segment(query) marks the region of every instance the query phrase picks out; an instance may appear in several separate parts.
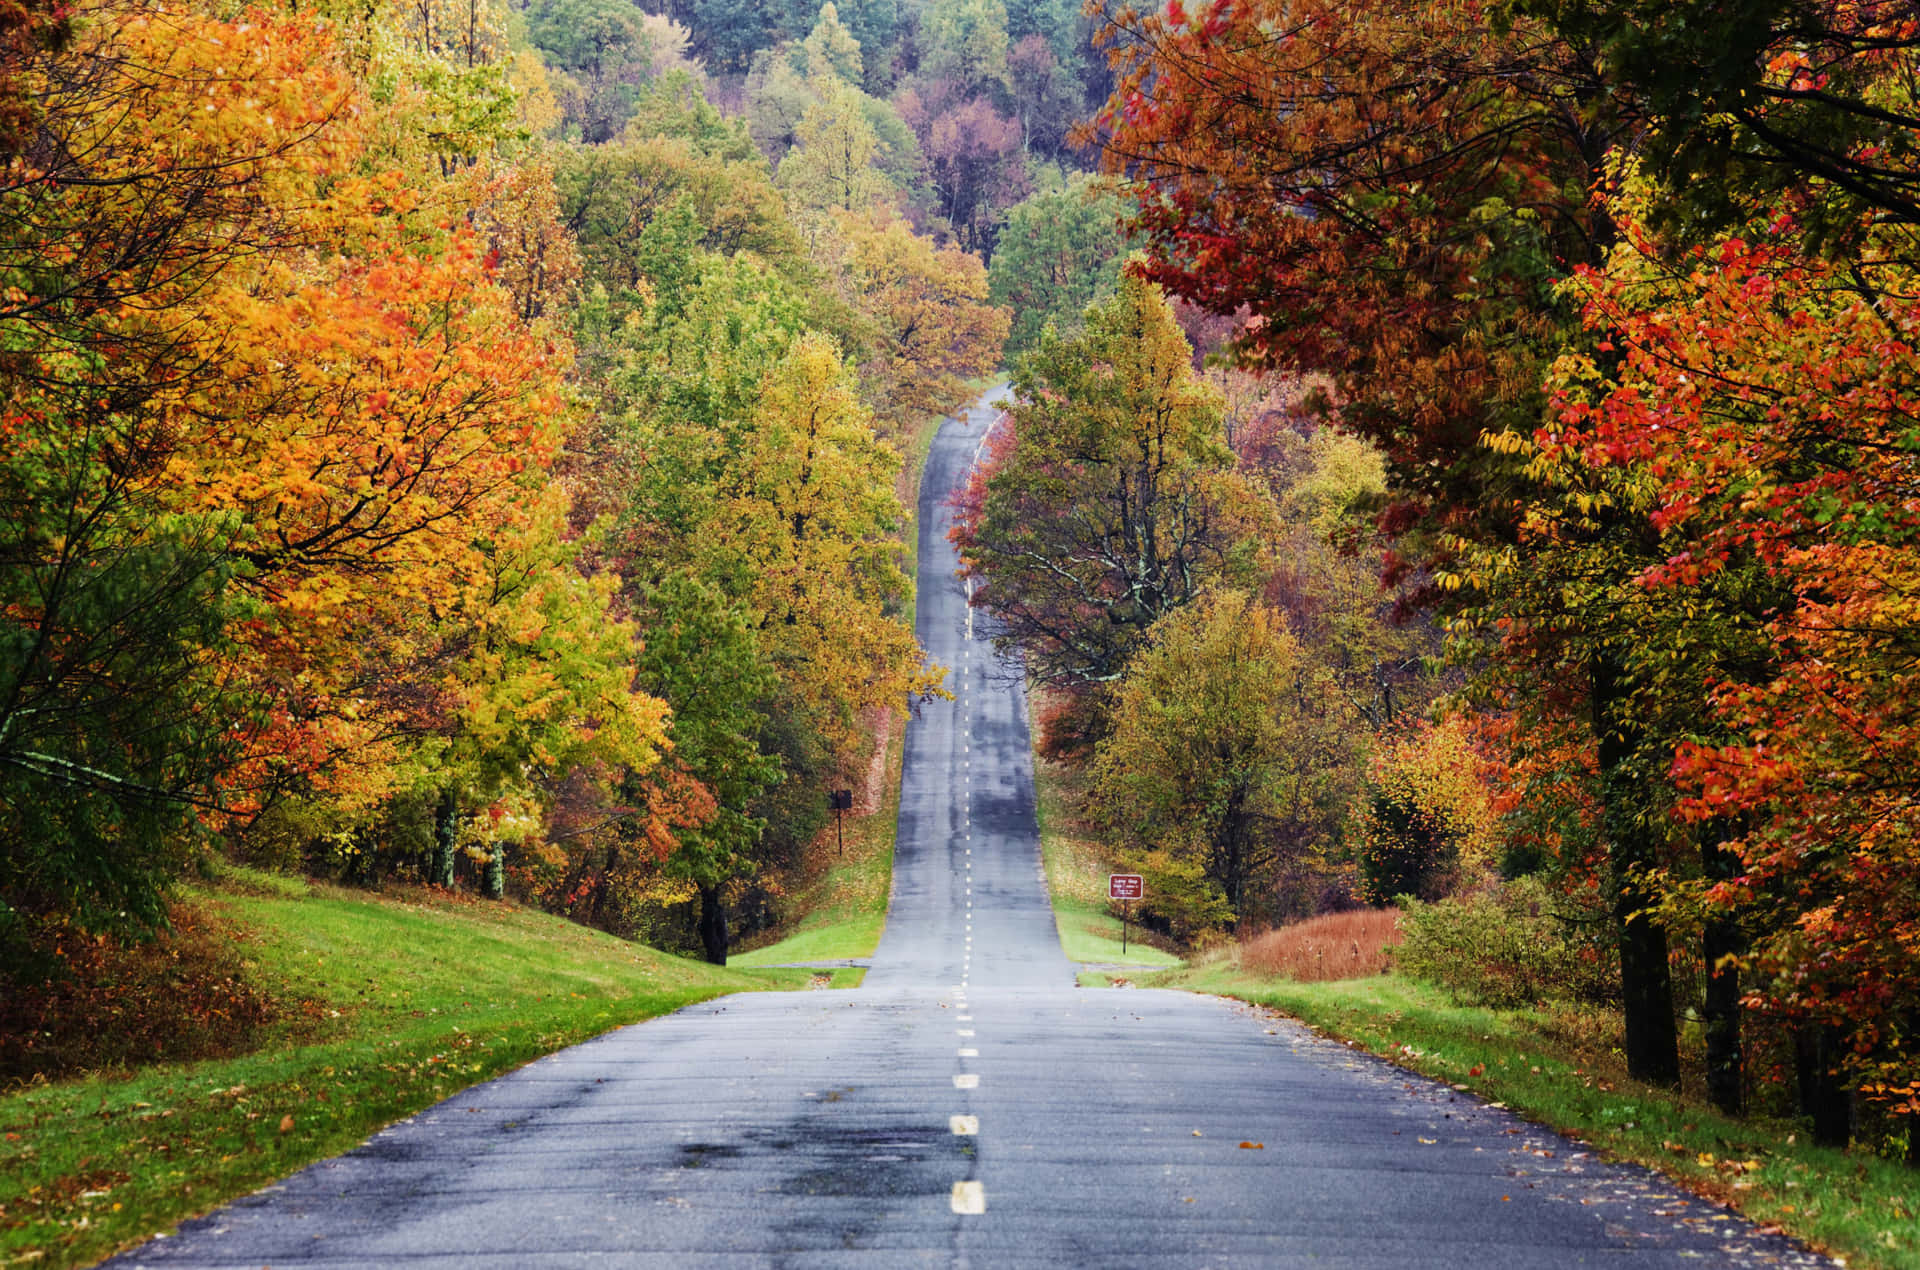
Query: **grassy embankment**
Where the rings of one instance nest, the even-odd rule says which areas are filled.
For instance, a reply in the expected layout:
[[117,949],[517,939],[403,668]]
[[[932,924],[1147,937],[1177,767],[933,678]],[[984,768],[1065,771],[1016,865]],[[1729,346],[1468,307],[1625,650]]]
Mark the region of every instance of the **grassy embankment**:
[[[1096,842],[1080,832],[1070,809],[1077,795],[1076,774],[1064,766],[1034,755],[1037,808],[1043,858],[1060,941],[1068,958],[1074,962],[1121,965],[1138,969],[1121,972],[1082,972],[1078,978],[1082,986],[1109,986],[1117,979],[1125,981],[1135,974],[1180,965],[1181,958],[1146,941],[1146,933],[1136,924],[1130,925],[1123,949],[1122,920],[1109,911],[1107,879],[1112,870]],[[1030,725],[1038,735],[1036,694],[1030,694]]]
[[1493,1010],[1455,1005],[1439,990],[1392,973],[1336,982],[1302,983],[1249,969],[1228,953],[1151,977],[1142,985],[1225,995],[1272,1008],[1403,1066],[1449,1083],[1590,1144],[1609,1157],[1656,1167],[1683,1185],[1843,1258],[1851,1265],[1920,1270],[1920,1172],[1871,1155],[1812,1147],[1791,1124],[1730,1119],[1712,1110],[1696,1087],[1677,1094],[1640,1085],[1626,1076],[1617,1019],[1612,1013],[1559,1004],[1530,1010]]
[[190,887],[185,898],[227,930],[242,975],[283,1007],[246,1053],[234,1057],[166,1064],[15,1088],[0,1097],[0,1264],[83,1265],[363,1140],[375,1130],[469,1086],[599,1033],[732,991],[807,987],[807,972],[723,969],[681,960],[536,911],[418,893],[384,897],[235,869],[218,884]]

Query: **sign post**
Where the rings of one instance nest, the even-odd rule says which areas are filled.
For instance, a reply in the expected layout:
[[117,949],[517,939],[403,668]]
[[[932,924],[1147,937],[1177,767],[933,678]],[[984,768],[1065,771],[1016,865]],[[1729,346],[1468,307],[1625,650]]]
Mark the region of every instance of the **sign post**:
[[1109,877],[1109,898],[1122,901],[1123,925],[1122,951],[1125,956],[1128,944],[1128,929],[1131,901],[1144,897],[1144,880],[1142,875],[1128,874],[1116,874]]
[[843,812],[852,809],[852,791],[845,789],[829,790],[830,808],[834,811],[839,855],[844,858]]

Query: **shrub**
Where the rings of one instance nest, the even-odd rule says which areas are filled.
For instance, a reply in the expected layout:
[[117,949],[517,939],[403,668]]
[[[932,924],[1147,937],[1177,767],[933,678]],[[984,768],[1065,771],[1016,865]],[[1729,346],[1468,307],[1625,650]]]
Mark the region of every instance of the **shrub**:
[[1362,896],[1376,906],[1390,903],[1400,896],[1435,900],[1453,888],[1458,878],[1459,842],[1445,818],[1424,806],[1407,790],[1375,788],[1370,792],[1362,819],[1363,827],[1358,857]]
[[1605,925],[1580,921],[1538,879],[1522,878],[1471,895],[1429,903],[1404,899],[1399,917],[1402,942],[1394,957],[1406,974],[1439,986],[1463,1003],[1511,1008],[1556,998],[1599,1003],[1616,1003],[1619,995],[1616,954],[1600,935]]
[[1142,924],[1188,946],[1206,942],[1205,937],[1231,923],[1234,913],[1216,884],[1207,877],[1201,863],[1192,857],[1163,850],[1154,850],[1123,857],[1130,870],[1143,875],[1146,897],[1138,906],[1137,915]]

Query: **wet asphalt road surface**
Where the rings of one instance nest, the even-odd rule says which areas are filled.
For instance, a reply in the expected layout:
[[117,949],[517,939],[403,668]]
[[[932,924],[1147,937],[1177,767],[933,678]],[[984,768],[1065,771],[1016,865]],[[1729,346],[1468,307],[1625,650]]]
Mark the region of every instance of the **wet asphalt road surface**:
[[945,498],[968,471],[994,413],[983,403],[939,432],[921,498],[919,631],[931,658],[952,668],[957,701],[930,705],[909,725],[892,912],[862,989],[731,996],[604,1036],[462,1093],[367,1142],[124,1255],[115,1266],[1045,1266],[1634,1267],[1829,1264],[1641,1170],[1613,1166],[1504,1112],[1237,1004],[1169,991],[1078,989],[1055,935],[1039,860],[1024,695],[970,621],[946,533]]

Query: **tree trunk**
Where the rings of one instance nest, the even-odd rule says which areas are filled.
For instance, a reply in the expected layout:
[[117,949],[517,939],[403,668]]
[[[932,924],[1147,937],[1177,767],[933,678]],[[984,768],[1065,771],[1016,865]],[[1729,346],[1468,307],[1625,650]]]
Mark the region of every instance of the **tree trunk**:
[[485,898],[492,900],[504,899],[504,844],[496,842],[492,845],[484,867],[482,893]]
[[700,887],[701,908],[698,923],[698,932],[707,962],[717,965],[725,965],[727,960],[728,934],[725,908],[719,885]]
[[436,808],[434,826],[434,842],[428,877],[429,884],[451,889],[454,881],[455,851],[458,826],[458,796],[455,788],[451,784],[442,791]]
[[358,830],[355,835],[356,857],[354,872],[360,885],[370,889],[378,885],[380,878],[379,848],[371,842],[370,837],[365,830]]
[[1630,1075],[1647,1083],[1674,1088],[1679,1084],[1678,1039],[1674,1016],[1666,930],[1648,912],[1654,901],[1638,871],[1658,865],[1658,847],[1640,812],[1645,803],[1629,765],[1639,728],[1626,717],[1630,706],[1620,691],[1618,664],[1603,653],[1593,659],[1592,689],[1604,825],[1613,891],[1613,915],[1618,927],[1626,1056]]
[[602,929],[607,929],[607,909],[611,896],[611,881],[619,861],[619,847],[616,841],[606,848],[604,866],[594,887],[590,907],[594,925]]
[[[1740,972],[1735,960],[1745,949],[1745,939],[1736,922],[1725,918],[1709,918],[1705,925],[1702,950],[1708,976],[1705,997],[1705,1039],[1706,1081],[1710,1101],[1720,1110],[1735,1117],[1743,1112],[1743,1058],[1741,1034]],[[1735,862],[1715,836],[1702,844],[1704,870],[1708,879],[1717,882],[1732,875]]]
[[1845,1051],[1844,1038],[1840,1029],[1831,1025],[1806,1024],[1797,1029],[1794,1036],[1796,1067],[1802,1111],[1811,1118],[1815,1144],[1843,1149],[1850,1141],[1852,1129],[1852,1093],[1841,1078],[1837,1069]]

